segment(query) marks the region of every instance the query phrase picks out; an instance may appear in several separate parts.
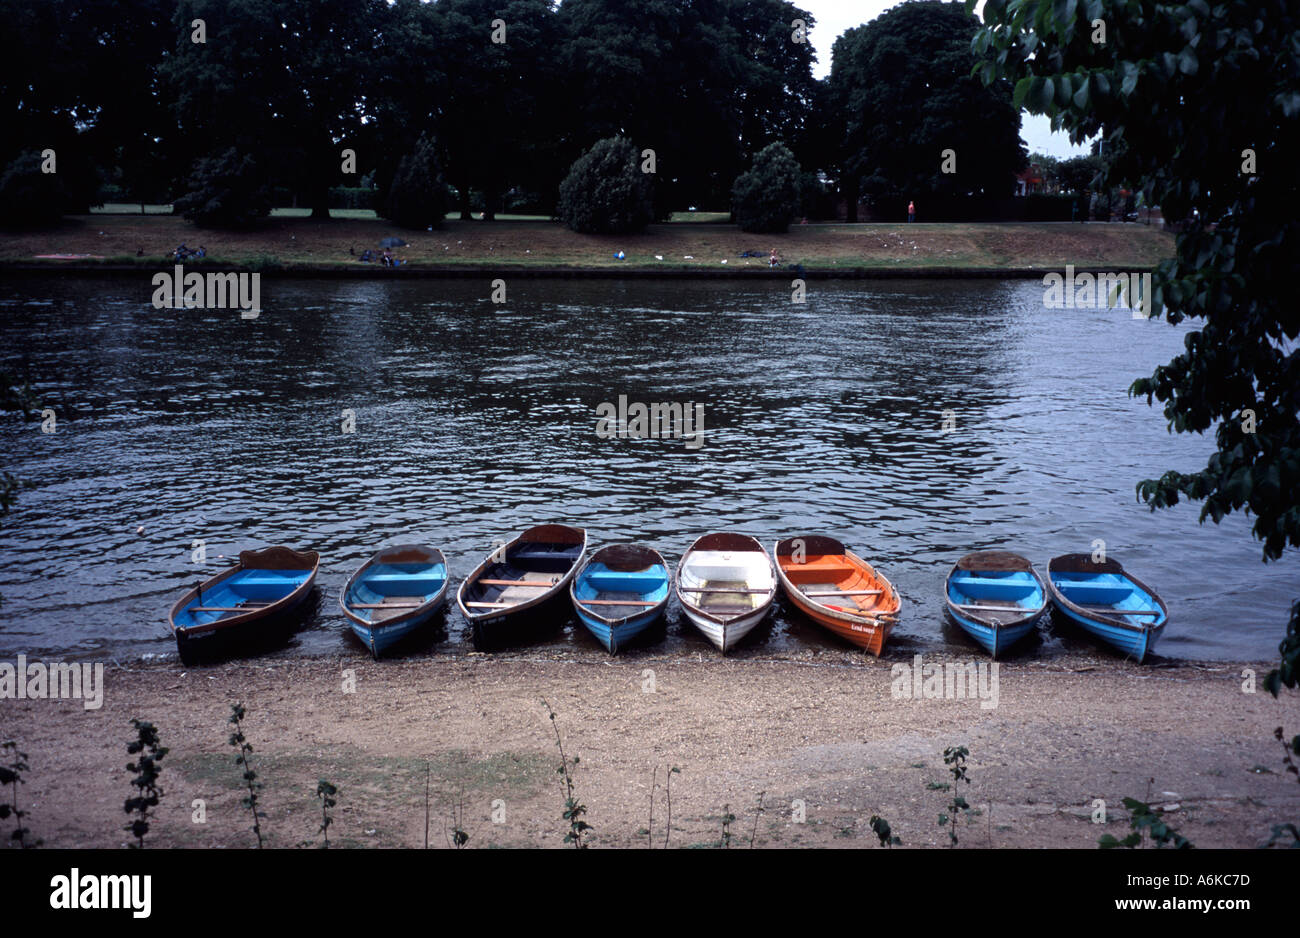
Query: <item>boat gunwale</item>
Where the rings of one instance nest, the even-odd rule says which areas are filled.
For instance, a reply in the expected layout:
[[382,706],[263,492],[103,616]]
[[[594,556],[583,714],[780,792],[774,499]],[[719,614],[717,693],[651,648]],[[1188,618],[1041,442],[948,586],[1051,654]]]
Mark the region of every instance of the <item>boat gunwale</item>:
[[[372,631],[381,631],[389,627],[406,623],[412,618],[427,614],[431,609],[445,600],[451,578],[444,553],[439,548],[418,544],[402,544],[378,550],[353,573],[341,588],[338,598],[339,605],[345,616],[354,623]],[[396,561],[385,555],[400,550],[420,550],[435,564],[441,563],[446,571],[441,587],[432,598],[413,609],[408,610],[403,614],[376,623],[361,618],[348,608],[345,601],[348,593],[365,571],[380,562],[398,562],[413,563],[422,561]]]
[[[1133,623],[1120,619],[1127,614],[1121,610],[1110,613],[1087,609],[1069,599],[1057,588],[1052,578],[1053,567],[1060,561],[1074,561],[1091,556],[1084,553],[1073,553],[1056,556],[1048,561],[1046,581],[1053,601],[1072,614],[1085,620],[1147,634],[1161,632],[1169,619],[1168,606],[1157,592],[1141,580],[1127,571],[1119,562],[1109,558],[1101,564],[1094,565],[1100,568],[1098,572],[1120,575],[1145,592],[1155,601],[1162,614],[1158,623],[1145,622]],[[1059,572],[1090,572],[1081,568]],[[1133,610],[1130,612],[1146,612],[1150,610]]]
[[[490,551],[475,569],[460,583],[456,595],[457,604],[463,616],[472,624],[533,609],[562,593],[575,576],[585,557],[588,541],[586,529],[560,524],[548,524],[531,527],[522,532],[503,547]],[[552,543],[575,543],[580,545],[579,553],[560,580],[539,595],[521,603],[502,608],[472,612],[466,607],[464,596],[466,589],[482,578],[487,568],[498,561],[493,559],[499,551],[507,559],[511,548],[525,541],[526,536],[543,529],[563,529],[570,534],[576,534],[579,539],[575,541],[552,541]]]

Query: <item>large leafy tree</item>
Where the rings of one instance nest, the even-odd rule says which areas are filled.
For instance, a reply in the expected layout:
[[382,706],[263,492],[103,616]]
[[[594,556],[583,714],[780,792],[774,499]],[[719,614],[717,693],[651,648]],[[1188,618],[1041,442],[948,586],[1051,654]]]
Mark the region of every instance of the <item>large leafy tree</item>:
[[560,187],[557,217],[573,230],[588,233],[623,233],[642,231],[653,218],[653,187],[648,175],[642,169],[638,148],[629,140],[620,136],[600,140],[576,161]]
[[783,139],[800,149],[814,120],[817,85],[811,74],[812,50],[807,42],[795,42],[793,20],[802,19],[811,28],[813,17],[784,0],[654,0],[634,5],[615,0],[567,0],[559,7],[565,35],[564,66],[570,78],[567,144],[574,155],[604,136],[623,135],[656,152],[658,215],[689,204],[726,205],[734,178],[765,145]]
[[[1110,153],[1104,167],[1110,184],[1129,183],[1180,225],[1175,258],[1161,264],[1155,275],[1154,310],[1173,324],[1192,317],[1200,326],[1188,335],[1183,353],[1132,385],[1131,393],[1161,404],[1171,432],[1213,433],[1216,447],[1202,470],[1174,471],[1138,483],[1137,494],[1155,510],[1185,499],[1203,502],[1200,517],[1217,522],[1235,511],[1250,513],[1267,561],[1300,544],[1300,316],[1292,294],[1300,269],[1300,78],[1300,7],[1292,0],[1194,0],[1176,4],[1144,0],[987,0],[973,49],[991,57],[979,70],[988,80],[1014,79],[1016,100],[1068,131],[1077,143],[1104,132]],[[1269,680],[1294,687],[1300,677],[1300,636],[1294,614],[1283,648],[1283,666]]]
[[[382,0],[183,0],[175,13],[176,47],[164,70],[191,161],[222,152],[228,145],[253,158],[273,180],[302,192],[316,217],[328,218],[328,188],[344,182],[341,152],[360,129],[363,93],[374,80],[372,47],[388,9]],[[192,21],[202,19],[206,27],[206,43],[193,42]],[[364,154],[358,154],[359,172],[365,172]]]
[[737,177],[733,188],[734,210],[736,221],[742,230],[750,232],[784,232],[800,206],[801,182],[801,169],[793,153],[781,143],[773,143],[758,153],[751,169]]
[[[572,114],[574,104],[561,94],[556,58],[562,46],[559,20],[549,0],[442,0],[430,6],[428,27],[438,44],[445,82],[438,108],[439,134],[444,146],[446,174],[460,194],[462,218],[468,215],[470,189],[483,192],[486,218],[491,220],[500,208],[504,193],[513,186],[552,189],[563,170],[557,151],[556,127],[561,110]],[[493,41],[497,20],[504,31],[504,42]]]
[[[925,192],[946,195],[1011,195],[1015,173],[1026,164],[1018,109],[1012,106],[1010,84],[994,80],[987,86],[970,74],[976,61],[969,42],[979,22],[958,2],[913,0],[894,7],[867,24],[847,31],[834,43],[830,89],[843,121],[840,166],[851,220],[855,220],[859,191],[896,202]],[[945,172],[941,153],[953,150],[956,172]]]

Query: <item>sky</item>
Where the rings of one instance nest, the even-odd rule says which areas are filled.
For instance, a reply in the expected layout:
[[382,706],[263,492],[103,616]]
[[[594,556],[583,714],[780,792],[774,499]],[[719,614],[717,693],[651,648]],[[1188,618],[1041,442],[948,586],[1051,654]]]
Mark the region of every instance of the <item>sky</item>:
[[[897,4],[898,0],[795,0],[797,6],[814,16],[815,24],[809,31],[809,39],[817,54],[818,61],[814,64],[814,75],[821,79],[830,73],[831,51],[834,42],[845,30],[865,23]],[[1021,136],[1031,153],[1039,152],[1058,157],[1067,157],[1088,153],[1088,147],[1071,145],[1067,133],[1051,131],[1048,117],[1031,115],[1022,112]]]

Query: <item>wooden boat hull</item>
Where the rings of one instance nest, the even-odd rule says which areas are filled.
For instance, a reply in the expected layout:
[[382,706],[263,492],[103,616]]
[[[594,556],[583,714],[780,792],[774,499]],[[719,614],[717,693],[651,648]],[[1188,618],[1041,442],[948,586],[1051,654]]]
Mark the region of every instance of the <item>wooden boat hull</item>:
[[276,640],[286,626],[296,623],[314,586],[320,555],[314,551],[297,551],[286,547],[276,546],[260,550],[240,552],[238,564],[214,576],[183,594],[170,610],[169,620],[182,661],[228,653],[259,640]]
[[339,594],[339,604],[353,632],[371,651],[375,658],[421,629],[445,606],[449,580],[445,558],[441,550],[421,545],[402,545],[381,550],[364,563],[349,579]]
[[1118,562],[1110,559],[1095,564],[1087,553],[1061,555],[1049,561],[1047,583],[1052,602],[1057,611],[1103,641],[1140,663],[1152,652],[1168,621],[1168,609],[1163,600],[1148,586],[1126,572]]
[[505,546],[494,551],[462,582],[457,593],[457,605],[471,628],[475,646],[486,650],[528,641],[567,618],[571,608],[568,592],[586,549],[586,534],[583,529],[559,524],[548,524],[530,528]]
[[[578,619],[611,654],[625,647],[664,616],[669,596],[669,577],[666,562],[656,550],[638,545],[611,545],[597,550],[577,573],[570,587],[570,594]],[[618,600],[630,600],[630,605],[617,605]]]
[[945,581],[945,600],[949,616],[994,658],[1031,633],[1048,605],[1047,587],[1029,560],[1019,555],[1004,551],[981,551],[965,555],[955,564]]
[[674,590],[687,618],[724,654],[745,638],[771,611],[776,591],[775,571],[770,556],[757,540],[747,535],[718,531],[698,538],[686,552],[678,565],[674,579]]
[[[884,646],[896,623],[901,603],[892,585],[866,561],[851,551],[836,539],[819,535],[805,535],[781,540],[774,545],[777,574],[784,592],[791,604],[810,619],[842,638],[878,656],[882,654]],[[817,596],[808,594],[841,592],[850,594],[865,591],[876,591],[874,595]]]

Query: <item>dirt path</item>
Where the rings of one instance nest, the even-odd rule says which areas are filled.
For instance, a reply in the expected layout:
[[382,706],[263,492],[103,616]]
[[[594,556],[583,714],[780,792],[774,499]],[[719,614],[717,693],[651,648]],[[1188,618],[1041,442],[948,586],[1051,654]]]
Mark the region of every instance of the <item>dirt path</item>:
[[[799,846],[876,846],[867,822],[874,813],[887,818],[906,847],[946,845],[947,834],[935,822],[951,793],[927,787],[948,778],[940,755],[947,745],[969,746],[971,783],[959,792],[982,813],[959,827],[962,846],[1094,848],[1101,833],[1127,833],[1121,797],[1146,795],[1170,808],[1167,820],[1198,846],[1253,848],[1267,838],[1273,823],[1300,819],[1300,785],[1282,773],[1274,726],[1300,731],[1296,699],[1243,693],[1239,665],[1151,668],[1083,659],[1001,666],[997,707],[984,709],[978,700],[909,700],[892,697],[890,664],[849,654],[800,660],[732,661],[706,656],[621,659],[479,656],[376,663],[361,659],[247,662],[207,669],[108,670],[103,708],[87,712],[78,701],[0,700],[0,739],[18,739],[32,766],[21,792],[33,831],[51,846],[117,846],[124,843],[128,721],[135,716],[154,721],[171,752],[164,760],[165,795],[151,839],[158,846],[248,846],[253,842],[226,733],[231,701],[245,703],[271,845],[290,846],[313,839],[320,815],[313,794],[321,776],[341,786],[332,841],[351,846],[422,846],[425,766],[430,765],[433,812],[431,846],[445,847],[450,805],[462,799],[469,846],[561,846],[563,831],[556,748],[541,697],[553,704],[568,752],[577,755],[576,792],[589,811],[593,846],[642,847],[649,817],[652,775],[658,765],[654,828],[657,842],[665,836],[665,766],[681,767],[672,780],[672,847],[718,844],[726,805],[734,816],[732,845]],[[1091,824],[1094,799],[1106,799],[1109,824]],[[194,823],[195,799],[205,801],[206,822]],[[349,670],[356,690],[344,693]]]

